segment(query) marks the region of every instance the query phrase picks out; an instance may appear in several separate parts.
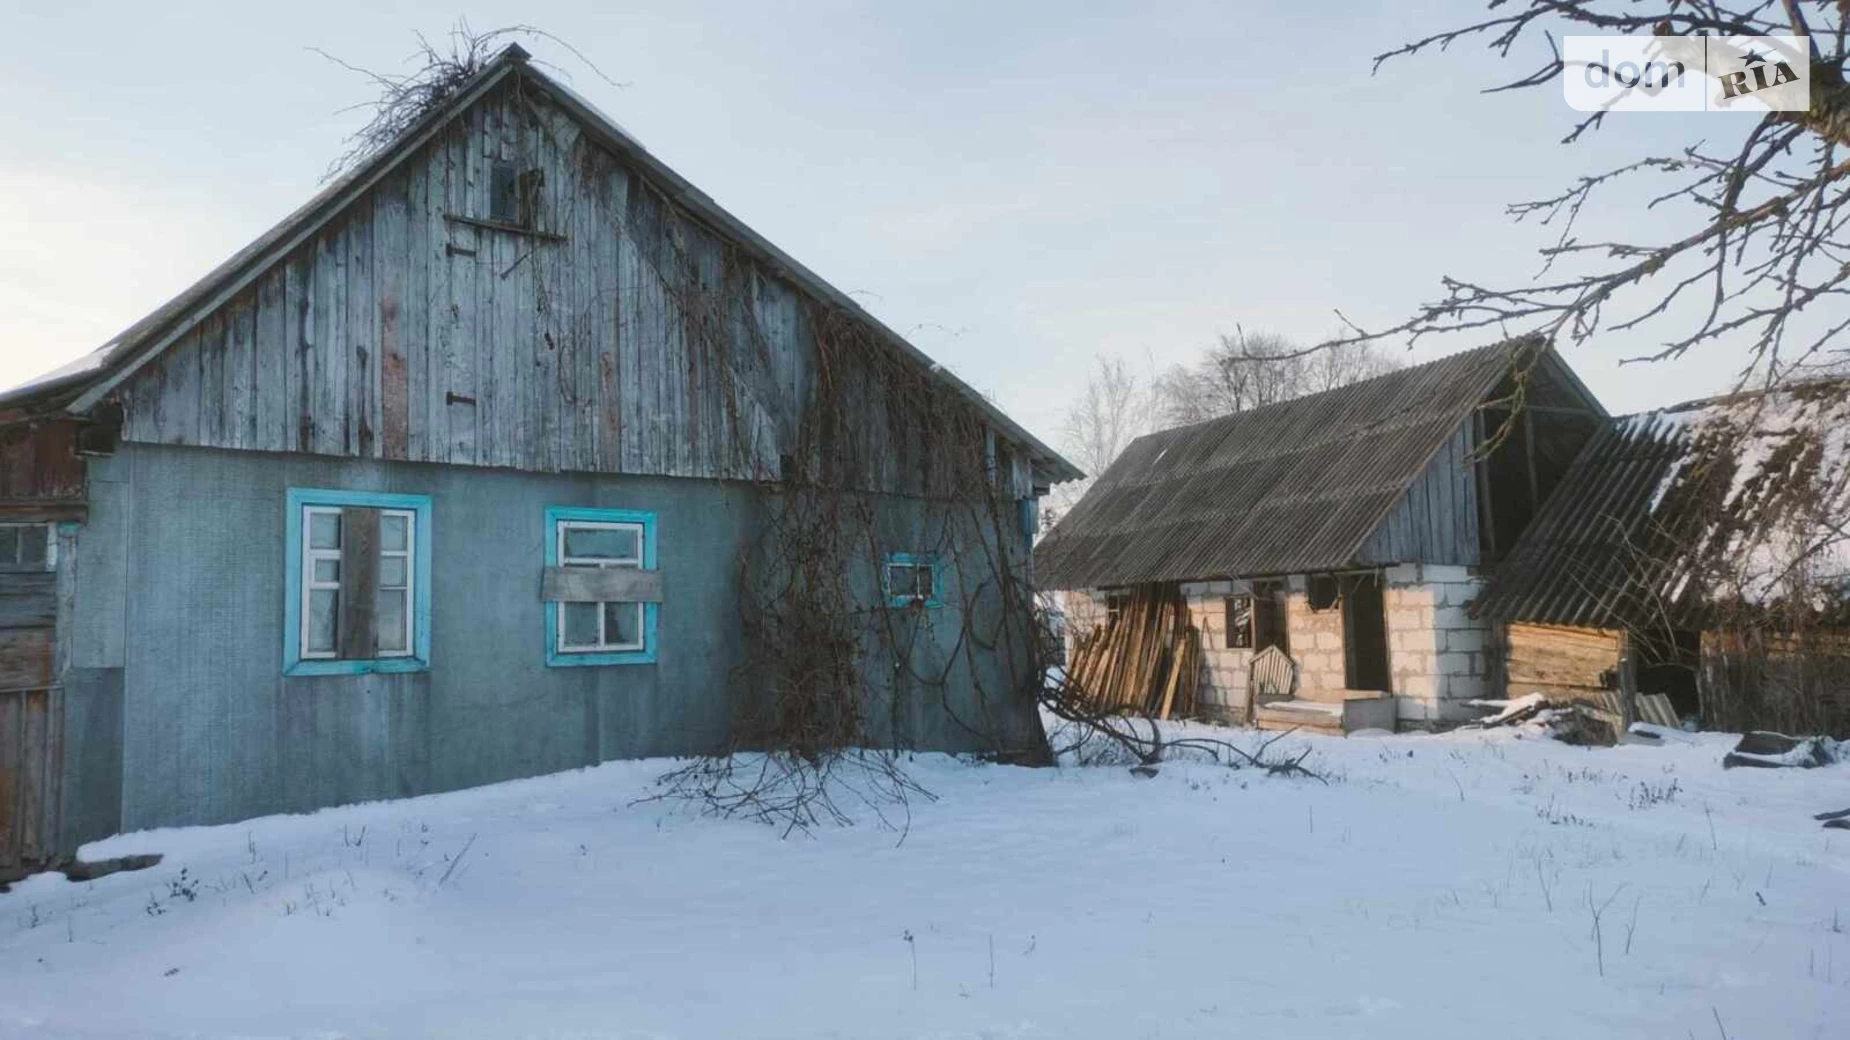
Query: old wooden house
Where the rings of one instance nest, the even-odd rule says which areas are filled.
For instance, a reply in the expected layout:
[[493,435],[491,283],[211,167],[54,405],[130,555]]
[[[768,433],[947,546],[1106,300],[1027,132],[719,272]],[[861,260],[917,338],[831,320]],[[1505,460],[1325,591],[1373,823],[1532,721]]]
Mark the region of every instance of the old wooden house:
[[[1267,726],[1345,731],[1444,724],[1478,716],[1465,702],[1500,692],[1496,632],[1468,610],[1497,560],[1516,543],[1582,447],[1607,418],[1601,407],[1549,345],[1523,340],[1480,348],[1330,391],[1142,437],[1131,445],[1035,549],[1036,574],[1043,587],[1065,591],[1071,631],[1103,630],[1107,642],[1151,627],[1137,616],[1156,617],[1159,631],[1174,632],[1200,660],[1198,711]],[[1162,603],[1181,616],[1163,628]]]
[[1502,666],[1510,696],[1539,693],[1553,700],[1597,700],[1617,694],[1667,698],[1672,717],[1698,716],[1708,728],[1850,735],[1850,517],[1850,382],[1827,379],[1691,402],[1603,423],[1472,609],[1502,633]]
[[446,790],[626,757],[722,751],[738,743],[739,700],[753,695],[749,639],[780,601],[753,593],[752,559],[775,558],[778,514],[796,493],[852,500],[830,516],[855,520],[806,581],[841,581],[869,632],[859,638],[863,741],[891,746],[999,752],[1035,742],[1029,598],[1020,594],[1038,495],[1078,471],[991,404],[673,172],[606,117],[509,48],[380,150],[198,283],[78,364],[0,396],[0,873],[50,861],[101,835]]

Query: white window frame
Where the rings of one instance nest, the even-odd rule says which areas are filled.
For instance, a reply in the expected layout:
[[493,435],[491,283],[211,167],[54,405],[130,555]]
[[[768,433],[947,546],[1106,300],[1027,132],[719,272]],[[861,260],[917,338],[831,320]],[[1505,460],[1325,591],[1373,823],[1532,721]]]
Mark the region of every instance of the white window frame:
[[[338,519],[346,506],[308,504],[301,507],[301,585],[300,624],[297,636],[301,660],[338,660],[338,646],[328,650],[311,650],[309,636],[312,619],[311,603],[313,591],[335,591],[338,597],[342,593],[345,574],[333,582],[316,580],[315,563],[320,560],[332,560],[339,564],[342,558],[342,547],[330,549],[313,547],[313,519],[316,514],[332,515]],[[412,658],[416,652],[417,578],[416,555],[417,533],[417,515],[414,510],[378,508],[381,519],[387,516],[402,517],[405,523],[406,538],[404,550],[378,550],[381,560],[389,557],[402,558],[405,563],[403,650],[375,649],[375,658]],[[343,524],[340,536],[343,543],[347,535]],[[339,624],[339,612],[337,608],[335,624]],[[376,508],[361,506],[352,508]]]
[[[555,521],[555,557],[560,567],[600,568],[628,567],[643,570],[647,535],[646,524],[640,522],[579,520],[562,518]],[[606,607],[611,603],[622,603],[627,601],[598,601],[599,642],[595,645],[585,644],[568,645],[566,641],[566,602],[556,603],[555,652],[560,655],[631,653],[644,652],[648,646],[647,605],[638,601],[629,603],[637,612],[637,640],[632,643],[610,643],[608,637]],[[569,530],[626,530],[635,534],[636,555],[633,560],[620,560],[601,557],[571,557],[566,554],[566,536]]]

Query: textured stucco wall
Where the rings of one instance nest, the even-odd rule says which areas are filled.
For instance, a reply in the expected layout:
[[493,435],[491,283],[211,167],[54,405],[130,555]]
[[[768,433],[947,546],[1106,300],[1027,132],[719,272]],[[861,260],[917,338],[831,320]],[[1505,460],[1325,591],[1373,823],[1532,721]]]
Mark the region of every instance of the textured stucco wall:
[[[86,684],[67,699],[67,843],[152,826],[222,822],[257,815],[454,789],[622,758],[717,751],[730,739],[732,673],[740,659],[739,561],[766,508],[749,486],[697,480],[562,475],[125,444],[118,456],[92,464],[90,520],[77,536],[76,593],[70,636],[73,679]],[[285,495],[291,486],[422,494],[433,497],[431,669],[396,675],[283,677]],[[654,665],[547,668],[539,587],[547,505],[653,510],[658,516],[658,563],[667,583]],[[908,650],[908,668],[869,662],[886,695],[869,709],[882,740],[927,749],[982,750],[971,723],[1000,715],[1016,740],[1031,733],[1017,703],[976,703],[976,691],[1019,691],[1028,658],[958,649],[956,607],[890,617]],[[874,538],[904,552],[926,540],[926,511],[912,499],[878,499],[872,510]],[[948,677],[942,691],[921,696],[914,674]],[[856,576],[874,608],[880,605],[872,572]],[[999,611],[995,595],[958,598]],[[946,580],[963,582],[952,560]]]

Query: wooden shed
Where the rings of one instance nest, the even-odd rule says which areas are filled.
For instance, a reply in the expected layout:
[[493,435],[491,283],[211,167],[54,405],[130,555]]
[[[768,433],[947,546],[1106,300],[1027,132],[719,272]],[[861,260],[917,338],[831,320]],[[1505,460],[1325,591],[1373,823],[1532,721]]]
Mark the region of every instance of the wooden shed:
[[[1485,695],[1495,684],[1489,631],[1466,610],[1493,565],[1516,540],[1606,414],[1549,344],[1526,339],[1487,346],[1333,390],[1143,437],[1133,443],[1035,549],[1037,576],[1046,588],[1067,590],[1073,631],[1110,622],[1132,589],[1159,589],[1159,599],[1183,602],[1201,654],[1205,712],[1272,725],[1333,729],[1436,725],[1475,716],[1465,702]],[[1291,658],[1288,688],[1253,695],[1250,667],[1268,645]]]
[[1842,533],[1850,516],[1850,382],[1823,378],[1768,391],[1731,394],[1610,420],[1589,440],[1553,497],[1490,582],[1473,613],[1501,628],[1509,695],[1539,692],[1561,697],[1624,692],[1665,696],[1677,714],[1728,730],[1763,728],[1850,736],[1850,642],[1847,638],[1850,544]]

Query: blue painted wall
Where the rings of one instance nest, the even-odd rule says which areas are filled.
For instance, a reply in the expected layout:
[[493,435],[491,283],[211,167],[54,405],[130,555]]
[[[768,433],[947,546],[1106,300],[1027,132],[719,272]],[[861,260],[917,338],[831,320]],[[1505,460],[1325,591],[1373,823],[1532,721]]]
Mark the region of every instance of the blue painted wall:
[[[712,752],[728,745],[734,670],[739,661],[739,560],[767,508],[749,485],[677,478],[551,475],[437,465],[127,444],[115,458],[91,462],[91,519],[78,535],[71,661],[66,780],[67,845],[123,830],[224,821],[364,800],[417,795],[578,767],[614,758]],[[427,495],[433,498],[431,668],[414,674],[283,676],[286,497],[291,486]],[[548,668],[540,588],[547,509],[554,505],[646,510],[658,515],[658,562],[668,589],[659,616],[657,663],[640,666]],[[904,635],[906,665],[869,664],[884,693],[870,710],[882,742],[939,750],[987,750],[984,725],[1022,741],[1033,733],[1031,706],[1009,693],[1022,691],[1028,657],[960,647],[957,604],[889,618]],[[886,497],[875,504],[875,536],[896,551],[914,550],[937,538],[919,501]],[[1001,601],[981,589],[958,601],[997,611]],[[872,568],[863,580],[871,609],[885,610]],[[947,561],[947,586],[962,589],[955,559]]]

